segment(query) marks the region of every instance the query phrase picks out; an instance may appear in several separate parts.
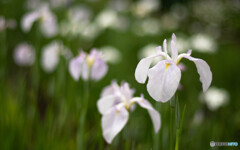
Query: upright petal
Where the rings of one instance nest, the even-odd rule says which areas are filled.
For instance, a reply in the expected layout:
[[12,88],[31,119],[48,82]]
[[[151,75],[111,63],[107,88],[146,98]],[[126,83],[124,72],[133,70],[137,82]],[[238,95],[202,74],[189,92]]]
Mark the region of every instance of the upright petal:
[[119,92],[119,88],[120,88],[115,80],[113,80],[111,84],[111,85],[108,86],[103,89],[101,93],[101,97],[112,95],[114,94],[117,89]]
[[136,101],[141,107],[147,109],[150,116],[152,120],[154,127],[155,132],[157,133],[159,130],[161,126],[161,117],[159,113],[158,114],[158,110],[157,112],[148,101],[142,98],[138,101]]
[[180,81],[181,77],[181,73],[180,69],[176,66],[174,62],[166,60],[162,60],[164,61],[160,61],[159,63],[149,70],[148,77],[149,75],[149,80],[147,85],[147,89],[151,97],[157,101],[166,102],[173,96],[176,91]]
[[126,124],[128,120],[129,116],[128,111],[124,108],[126,107],[122,107],[119,109],[116,107],[114,107],[110,109],[107,114],[103,115],[102,120],[102,127],[104,139],[110,144],[115,136],[121,131]]
[[204,60],[196,58],[189,56],[182,56],[185,58],[189,59],[189,60],[194,62],[197,68],[198,73],[200,76],[200,80],[202,84],[203,91],[205,92],[209,87],[212,81],[212,73],[209,66]]
[[171,56],[174,62],[176,63],[177,62],[178,52],[176,40],[176,38],[175,34],[172,34],[171,47]]
[[166,38],[163,42],[163,48],[165,53],[167,54],[167,42]]
[[158,52],[162,52],[162,48],[163,47],[159,46],[157,47],[156,48],[157,53]]
[[123,82],[121,85],[120,90],[121,93],[126,99],[128,102],[131,98],[132,100],[133,95],[135,92],[135,90],[134,89],[130,89],[130,87],[128,83],[127,82]]
[[137,82],[141,83],[145,83],[145,82],[147,78],[148,71],[152,61],[156,56],[159,56],[157,55],[153,55],[155,56],[146,57],[148,58],[143,58],[138,64],[135,71],[135,78],[137,81]]
[[23,16],[23,18],[21,22],[22,30],[25,32],[29,32],[29,31],[31,28],[33,24],[39,17],[39,13],[37,11],[35,12],[31,12]]
[[100,58],[96,59],[96,60],[92,66],[91,71],[91,79],[95,80],[96,81],[97,81],[103,78],[107,72],[108,71],[108,67],[105,61]]

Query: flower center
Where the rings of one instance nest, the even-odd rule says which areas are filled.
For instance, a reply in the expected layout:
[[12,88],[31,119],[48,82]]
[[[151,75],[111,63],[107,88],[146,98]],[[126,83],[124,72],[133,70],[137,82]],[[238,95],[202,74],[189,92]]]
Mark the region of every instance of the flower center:
[[94,58],[90,56],[86,56],[86,61],[90,67],[92,66],[95,61],[95,59]]

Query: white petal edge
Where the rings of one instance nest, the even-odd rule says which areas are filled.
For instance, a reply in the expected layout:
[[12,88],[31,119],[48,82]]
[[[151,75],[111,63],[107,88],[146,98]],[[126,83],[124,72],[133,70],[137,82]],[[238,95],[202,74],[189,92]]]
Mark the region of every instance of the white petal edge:
[[209,66],[204,60],[196,58],[189,56],[182,56],[185,58],[189,60],[194,62],[196,66],[198,73],[200,76],[200,80],[202,84],[203,92],[206,92],[210,85],[212,81],[212,73]]
[[111,143],[114,138],[123,128],[126,124],[128,120],[129,116],[128,112],[124,107],[118,108],[117,106],[110,109],[107,114],[103,115],[102,120],[102,124],[103,136],[107,143],[111,144]]
[[31,28],[33,24],[39,17],[40,16],[38,12],[36,11],[37,12],[32,12],[28,13],[25,15],[24,15],[22,20],[21,23],[22,30],[25,32],[29,32],[29,31]]
[[153,55],[155,56],[151,56],[146,58],[141,59],[136,68],[135,73],[135,78],[137,81],[138,82],[143,84],[143,82],[144,84],[147,78],[148,71],[152,61],[155,57],[160,56],[158,55]]
[[156,134],[157,132],[158,134],[159,129],[160,131],[161,123],[161,117],[158,111],[156,111],[148,101],[142,98],[134,98],[130,101],[135,101],[143,108],[147,109],[153,123],[154,129]]

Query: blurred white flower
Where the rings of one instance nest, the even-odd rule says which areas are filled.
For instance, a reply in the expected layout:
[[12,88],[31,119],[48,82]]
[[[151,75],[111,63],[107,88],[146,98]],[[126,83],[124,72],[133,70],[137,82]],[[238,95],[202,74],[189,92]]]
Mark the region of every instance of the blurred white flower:
[[203,111],[199,110],[195,112],[194,116],[193,123],[197,125],[201,124],[204,118],[204,116]]
[[140,36],[149,35],[155,35],[159,33],[160,29],[160,23],[157,19],[151,18],[146,18],[148,19],[138,20],[134,23],[134,24],[132,28],[134,33]]
[[56,68],[58,64],[60,55],[63,55],[66,59],[70,59],[71,55],[71,51],[63,46],[59,41],[54,41],[44,47],[43,50],[41,59],[41,63],[44,70],[49,73],[54,71]]
[[97,17],[96,21],[100,27],[105,28],[115,26],[115,25],[118,21],[118,16],[117,12],[114,11],[109,9],[105,9],[107,10],[103,10]]
[[117,17],[118,17],[116,12],[112,10],[105,10],[99,14],[96,21],[97,21],[97,22],[100,26],[104,28],[109,27],[115,25],[115,24],[117,21]]
[[55,43],[51,43],[43,48],[42,58],[41,60],[43,69],[47,72],[52,72],[56,67],[58,63],[59,59],[59,48],[58,44],[54,42]]
[[208,53],[212,53],[216,52],[217,45],[214,39],[209,36],[210,35],[202,34],[196,34],[198,35],[194,35],[191,39],[190,38],[192,46],[194,50],[201,52]]
[[208,91],[205,93],[203,93],[200,95],[200,99],[204,102],[206,103],[208,108],[213,111],[226,104],[227,104],[228,100],[229,100],[229,96],[228,92],[224,89],[219,88],[215,87],[211,86],[213,87],[210,87]]
[[190,4],[192,4],[191,8],[193,8],[193,13],[192,15],[203,21],[210,23],[213,22],[219,23],[224,21],[227,17],[226,16],[227,13],[225,3],[223,1],[213,0],[202,0],[200,1],[195,1]]
[[99,33],[100,31],[99,27],[95,22],[91,22],[92,14],[91,8],[90,10],[88,6],[82,5],[80,6],[76,6],[70,9],[68,13],[68,17],[67,20],[62,21],[60,25],[60,31],[61,35],[66,36],[80,36],[85,39],[90,40],[94,39]]
[[35,21],[40,20],[40,28],[43,34],[47,37],[51,37],[56,35],[58,31],[58,27],[57,20],[56,16],[51,12],[48,6],[49,5],[44,4],[40,6],[39,7],[39,8],[24,15],[23,18],[21,22],[22,28],[24,32],[29,32],[32,26]]
[[129,24],[129,20],[125,17],[120,15],[117,11],[109,9],[106,9],[104,10],[97,16],[95,21],[98,26],[102,29],[109,28],[117,30],[123,30],[127,29],[127,28]]
[[55,8],[59,7],[63,7],[66,6],[68,1],[72,1],[70,0],[50,0],[50,2],[51,6]]
[[101,98],[98,100],[97,105],[99,111],[102,115],[101,124],[102,124],[103,136],[106,141],[110,144],[116,135],[123,129],[127,122],[129,118],[129,111],[134,109],[132,109],[133,106],[137,104],[141,107],[147,110],[152,120],[154,128],[155,134],[159,131],[161,124],[161,118],[159,113],[152,106],[146,99],[144,99],[143,95],[140,97],[133,97],[135,91],[132,88],[131,90],[128,83],[124,82],[120,86],[115,82],[114,81],[111,85],[104,88],[101,94]]
[[157,10],[158,10],[158,9],[160,5],[160,1],[156,0],[140,0],[138,1],[137,1],[133,7],[133,12],[136,16],[140,17],[144,17]]
[[88,23],[84,29],[81,34],[83,38],[88,39],[94,39],[99,34],[100,30],[98,26],[94,23],[89,23],[89,25]]
[[17,25],[16,20],[12,19],[6,19],[2,16],[0,16],[0,31],[2,31],[8,28],[11,29],[15,29]]
[[178,4],[174,4],[171,8],[171,12],[173,16],[174,17],[178,20],[181,20],[186,18],[188,14],[188,10],[184,5]]
[[116,47],[109,46],[105,46],[101,48],[100,47],[100,51],[102,51],[104,60],[107,62],[114,64],[116,64],[120,62],[122,58],[122,56],[118,49],[114,48]]
[[170,31],[172,31],[178,28],[179,24],[179,20],[178,20],[171,14],[166,14],[162,16],[161,19],[161,24],[164,29]]
[[110,0],[110,5],[109,3],[110,6],[109,7],[114,10],[121,12],[125,12],[128,11],[128,8],[130,4],[130,1],[126,0]]
[[[149,44],[145,46],[141,49],[140,50],[138,54],[138,58],[140,59],[155,55],[156,53],[156,47],[158,47],[158,45],[156,44]],[[160,57],[158,57],[154,59],[152,63],[152,65],[154,65],[158,62],[164,59]]]
[[26,43],[22,43],[20,44],[15,48],[14,53],[14,60],[17,65],[22,66],[30,66],[34,63],[35,59],[35,52],[32,46]]
[[68,14],[68,18],[73,22],[79,23],[84,22],[89,22],[92,17],[92,12],[90,8],[84,5],[79,5],[81,6],[76,6],[70,9],[69,8]]
[[78,81],[81,76],[82,78],[82,79],[86,81],[90,79],[91,80],[97,81],[103,78],[106,74],[108,70],[108,67],[105,61],[102,56],[102,53],[99,51],[95,49],[92,49],[90,53],[91,54],[88,54],[82,51],[80,51],[79,55],[75,57],[72,59],[71,60],[69,64],[69,69],[70,73],[75,81]]

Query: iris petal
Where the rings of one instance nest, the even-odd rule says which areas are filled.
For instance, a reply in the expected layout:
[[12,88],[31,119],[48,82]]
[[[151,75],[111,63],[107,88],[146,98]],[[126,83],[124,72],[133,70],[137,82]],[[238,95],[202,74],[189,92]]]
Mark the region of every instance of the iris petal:
[[144,99],[139,100],[141,101],[136,101],[141,107],[147,109],[150,116],[152,120],[155,132],[157,133],[159,131],[161,124],[161,117],[159,113],[158,114],[158,110],[157,112],[148,101]]
[[145,83],[145,81],[146,81],[149,68],[153,59],[159,55],[153,55],[155,56],[146,57],[148,58],[143,58],[138,64],[135,71],[135,77],[137,81],[137,82],[141,83]]
[[21,23],[22,28],[24,32],[28,32],[31,28],[33,24],[39,17],[40,16],[38,12],[33,12],[26,14],[23,18],[23,19]]
[[128,120],[129,116],[128,111],[124,108],[126,107],[122,107],[119,109],[116,107],[112,107],[108,112],[107,114],[103,115],[102,120],[102,127],[104,139],[110,144],[114,138],[123,128],[126,124]]
[[209,87],[212,81],[212,73],[209,66],[204,60],[196,58],[189,56],[182,56],[185,58],[189,59],[189,60],[194,62],[197,68],[198,73],[200,76],[200,80],[202,84],[203,91],[205,92]]
[[70,73],[74,79],[74,80],[78,81],[80,76],[82,72],[82,65],[84,61],[84,57],[83,56],[79,56],[75,58],[74,58],[70,61],[69,68]]
[[96,60],[92,66],[91,71],[91,79],[92,79],[96,81],[97,81],[103,78],[107,72],[108,71],[108,67],[105,61],[99,58],[100,59],[96,59]]
[[176,66],[174,62],[166,60],[162,60],[164,61],[161,61],[156,65],[152,68],[150,69],[148,73],[149,79],[147,86],[147,89],[151,97],[157,101],[166,102],[174,95],[176,91],[180,81],[181,77],[181,73],[180,69]]
[[171,56],[174,62],[176,63],[178,55],[178,50],[176,41],[176,37],[175,34],[172,34],[171,47]]
[[109,96],[102,97],[102,98],[98,100],[97,105],[99,112],[103,115],[107,113],[113,106],[114,105],[117,98],[115,95],[107,95]]

